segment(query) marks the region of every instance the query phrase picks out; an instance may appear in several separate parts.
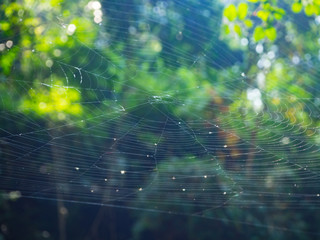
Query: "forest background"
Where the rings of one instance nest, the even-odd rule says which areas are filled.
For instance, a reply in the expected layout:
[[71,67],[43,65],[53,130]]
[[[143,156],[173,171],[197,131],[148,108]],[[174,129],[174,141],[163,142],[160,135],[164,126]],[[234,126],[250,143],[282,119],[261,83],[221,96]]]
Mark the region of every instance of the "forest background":
[[320,44],[320,0],[260,0],[238,1],[178,0],[158,1],[150,0],[92,1],[54,0],[48,1],[26,0],[11,1],[3,0],[0,7],[0,239],[262,239],[318,239],[320,218],[319,211],[319,125],[320,85],[319,78]]

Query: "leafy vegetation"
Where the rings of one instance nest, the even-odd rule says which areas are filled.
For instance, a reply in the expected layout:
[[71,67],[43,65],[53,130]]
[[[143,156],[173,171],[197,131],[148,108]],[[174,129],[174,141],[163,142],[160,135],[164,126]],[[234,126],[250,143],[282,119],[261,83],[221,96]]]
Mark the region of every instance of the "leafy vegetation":
[[[225,5],[217,1],[137,1],[35,0],[4,0],[0,5],[0,174],[2,194],[0,198],[0,239],[100,239],[104,232],[111,239],[208,239],[214,233],[217,238],[236,239],[309,239],[319,233],[319,199],[319,113],[319,49],[320,0],[279,1],[273,0],[256,0],[240,1]],[[79,217],[79,211],[87,214],[89,223]],[[53,203],[39,200],[43,198],[57,200]],[[91,205],[105,205],[99,210]],[[87,203],[80,206],[69,202]],[[38,216],[46,215],[50,216],[49,220]],[[129,209],[148,210],[134,212]],[[185,230],[180,226],[192,226]]]

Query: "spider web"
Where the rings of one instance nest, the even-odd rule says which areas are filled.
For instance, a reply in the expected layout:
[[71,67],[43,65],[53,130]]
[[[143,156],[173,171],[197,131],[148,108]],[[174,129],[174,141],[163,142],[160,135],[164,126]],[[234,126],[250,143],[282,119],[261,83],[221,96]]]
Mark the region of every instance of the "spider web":
[[[258,73],[246,73],[237,54],[222,47],[217,41],[219,33],[190,19],[182,34],[178,25],[172,24],[177,33],[177,40],[183,35],[183,41],[192,42],[200,51],[191,53],[163,38],[159,39],[148,36],[153,48],[145,49],[144,35],[136,34],[139,22],[132,20],[129,30],[121,25],[110,25],[103,30],[103,21],[94,26],[99,35],[96,42],[88,44],[74,34],[69,35],[78,45],[76,51],[67,51],[47,62],[42,62],[41,51],[32,51],[30,67],[48,77],[32,82],[26,77],[4,79],[2,84],[13,81],[15,86],[6,93],[12,98],[21,95],[30,98],[42,91],[48,92],[57,91],[66,99],[71,99],[73,94],[78,93],[82,98],[73,101],[70,106],[82,105],[83,114],[68,114],[57,112],[54,118],[49,114],[38,114],[29,105],[13,102],[11,107],[5,106],[5,96],[1,97],[2,102],[0,138],[1,169],[0,176],[0,188],[11,198],[17,195],[39,199],[56,199],[67,201],[199,216],[254,224],[268,227],[268,223],[256,223],[243,217],[237,219],[216,213],[221,209],[251,208],[276,210],[319,209],[319,130],[318,125],[320,100],[311,96],[318,96],[316,67],[308,61],[311,53],[304,58],[293,57],[292,62],[278,63],[275,56],[283,56],[289,49],[284,46],[280,49],[273,46],[267,52],[262,44],[252,44],[248,46],[257,56]],[[295,94],[283,84],[275,85],[272,92],[258,86],[266,74],[273,71],[278,74],[295,67],[298,75],[304,76],[304,71],[314,72],[302,86],[306,97]],[[170,30],[161,13],[169,7],[163,2],[153,5],[151,13],[142,10],[139,16],[152,25],[159,25],[166,30]],[[215,20],[214,11],[200,12],[190,3],[175,1],[176,12],[192,11],[196,15]],[[106,20],[121,23],[124,10],[106,9]],[[125,48],[120,50],[115,39],[109,38],[108,32],[124,33],[119,38],[125,42]],[[60,16],[51,24],[65,32],[72,31]],[[296,118],[294,112],[303,109],[305,113],[302,121]],[[113,6],[124,7],[135,7],[129,4],[113,2]],[[164,62],[159,62],[158,53],[163,53]],[[201,46],[203,39],[209,44]],[[282,104],[272,104],[276,99]],[[62,83],[57,83],[56,79],[62,79]]]

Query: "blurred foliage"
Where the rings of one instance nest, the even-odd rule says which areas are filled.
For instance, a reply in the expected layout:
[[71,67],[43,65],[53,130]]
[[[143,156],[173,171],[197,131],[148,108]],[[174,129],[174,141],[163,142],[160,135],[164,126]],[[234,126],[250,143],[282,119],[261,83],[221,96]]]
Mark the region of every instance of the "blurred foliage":
[[44,114],[52,114],[53,119],[64,120],[68,114],[73,115],[80,116],[82,112],[82,107],[79,102],[80,102],[80,93],[73,89],[64,87],[58,82],[53,83],[53,87],[48,90],[41,88],[31,88],[29,94],[30,98],[23,101],[21,107],[21,111],[32,110],[41,115]]
[[[320,0],[279,1],[253,0],[232,3],[224,6],[217,1],[143,1],[133,0],[111,1],[31,0],[3,1],[0,5],[0,109],[3,115],[0,119],[2,137],[46,128],[47,135],[38,134],[35,139],[17,139],[14,143],[0,142],[0,156],[5,164],[1,165],[0,173],[19,177],[19,172],[13,171],[21,159],[12,160],[12,152],[19,152],[18,147],[23,141],[30,141],[30,146],[43,147],[40,142],[51,141],[56,137],[65,136],[40,153],[35,153],[29,166],[26,161],[26,169],[41,165],[41,171],[54,175],[54,162],[58,158],[71,168],[70,159],[79,158],[79,167],[61,171],[62,180],[72,173],[95,165],[104,171],[110,164],[101,153],[106,151],[106,145],[115,146],[111,155],[114,165],[119,161],[131,167],[129,160],[155,150],[146,145],[157,141],[162,124],[169,120],[181,126],[171,126],[172,133],[184,129],[182,134],[161,139],[167,158],[155,166],[146,166],[152,169],[150,175],[141,177],[137,183],[143,186],[152,181],[154,189],[142,193],[136,200],[135,206],[155,210],[154,203],[144,199],[172,199],[176,200],[162,205],[167,214],[144,212],[135,215],[135,223],[131,222],[132,236],[137,239],[176,239],[186,235],[191,239],[206,239],[211,237],[211,223],[189,215],[173,218],[168,211],[194,213],[205,218],[218,220],[214,231],[218,238],[243,238],[260,239],[266,236],[275,239],[308,239],[307,235],[292,232],[286,236],[281,231],[252,228],[239,223],[271,224],[269,226],[283,226],[294,219],[294,225],[287,228],[315,231],[320,218],[312,215],[312,204],[306,212],[284,212],[290,205],[282,206],[281,198],[271,203],[272,215],[266,203],[268,197],[246,200],[257,207],[248,211],[247,206],[228,208],[226,202],[241,203],[241,183],[245,184],[252,171],[248,163],[251,157],[261,162],[270,157],[270,152],[282,161],[299,167],[304,161],[304,152],[299,152],[294,144],[290,144],[289,137],[299,139],[307,144],[320,144],[315,128],[320,126],[317,108],[320,104],[317,94],[320,88],[319,75],[319,47],[314,40],[319,38]],[[8,198],[1,198],[1,232],[5,239],[21,238],[27,231],[29,239],[43,239],[48,235],[27,224],[20,233],[7,231],[5,227],[15,229],[15,219],[29,218],[38,207],[32,205],[27,216],[21,216],[9,206],[15,205],[20,193],[12,191]],[[281,182],[277,185],[276,165],[257,180],[258,185],[246,187],[257,192],[262,185],[269,191],[282,192],[293,191],[312,192],[316,187],[303,190],[283,189]],[[189,204],[181,204],[186,189],[181,185],[213,186],[222,195],[219,199],[200,197],[197,204],[192,204],[194,193],[188,195]],[[204,148],[194,149],[185,145],[185,139],[194,139],[194,128],[200,131],[198,146],[209,142],[202,130],[218,138],[223,145],[210,150],[215,160],[199,154]],[[204,166],[209,162],[217,167],[210,169],[212,178],[199,179],[193,178],[176,179],[169,192],[160,192],[161,184],[177,172],[185,176],[206,174],[198,165]],[[114,136],[130,136],[132,147],[122,144],[114,145]],[[201,126],[190,127],[186,123],[195,119],[207,122]],[[299,182],[300,178],[291,168],[284,175]],[[93,176],[83,174],[83,186],[90,185]],[[23,157],[33,152],[32,147],[20,150]],[[253,145],[262,147],[255,155],[249,150]],[[116,182],[112,186],[128,184],[124,178]],[[316,150],[311,149],[314,160],[320,157]],[[75,157],[65,146],[78,151]],[[186,233],[181,228],[185,225],[191,226]],[[281,149],[275,148],[278,144],[289,145]],[[69,216],[70,223],[80,216]],[[49,152],[52,157],[48,159],[43,156]],[[278,139],[270,144],[266,139]],[[57,234],[52,234],[51,239],[58,239]],[[116,172],[123,171],[118,164]],[[182,188],[172,197],[174,190]],[[310,199],[301,200],[308,205]],[[54,145],[63,146],[57,151]],[[80,134],[88,133],[86,139]],[[46,211],[46,206],[41,206],[41,210]],[[314,222],[305,222],[311,217]],[[158,175],[162,171],[169,175]],[[130,219],[124,214],[122,219]],[[25,176],[32,179],[36,176]]]
[[[308,1],[285,1],[278,4],[278,1],[258,0],[247,0],[249,1],[239,3],[237,7],[233,4],[229,4],[224,10],[224,17],[228,20],[225,24],[225,31],[228,35],[230,32],[230,27],[233,26],[234,32],[240,36],[243,36],[242,31],[249,31],[253,27],[253,40],[257,42],[266,38],[273,42],[277,37],[277,27],[279,30],[281,24],[286,21],[282,20],[285,15],[290,14],[290,11],[295,14],[300,13],[303,9],[306,16],[320,15],[320,1],[316,0]],[[257,24],[253,26],[253,22]]]

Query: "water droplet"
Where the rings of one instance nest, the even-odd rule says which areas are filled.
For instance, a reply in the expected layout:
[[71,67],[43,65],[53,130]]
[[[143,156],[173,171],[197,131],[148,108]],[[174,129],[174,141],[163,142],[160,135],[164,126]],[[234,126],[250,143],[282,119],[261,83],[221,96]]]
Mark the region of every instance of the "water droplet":
[[5,45],[9,48],[11,48],[13,45],[13,41],[12,40],[8,40]]
[[286,137],[283,137],[281,141],[282,144],[286,145],[290,143],[290,138]]

